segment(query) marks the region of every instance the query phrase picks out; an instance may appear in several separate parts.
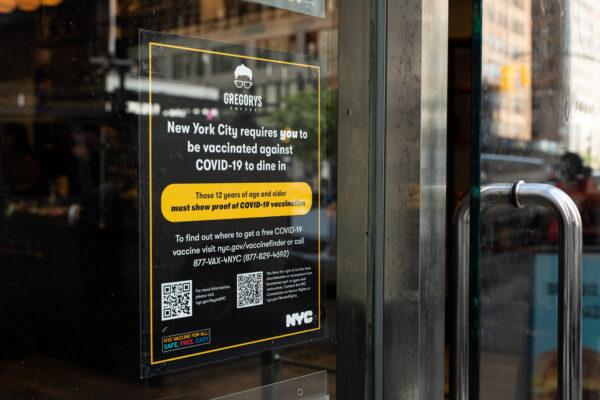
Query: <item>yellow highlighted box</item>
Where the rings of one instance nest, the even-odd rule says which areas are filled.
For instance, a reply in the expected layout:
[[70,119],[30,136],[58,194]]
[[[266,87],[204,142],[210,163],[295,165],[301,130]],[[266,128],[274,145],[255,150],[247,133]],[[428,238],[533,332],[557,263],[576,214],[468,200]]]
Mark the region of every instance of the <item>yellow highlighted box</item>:
[[264,182],[260,183],[221,183],[199,184],[170,184],[163,191],[161,197],[161,210],[164,218],[171,222],[186,222],[216,220],[254,218],[306,215],[310,210],[312,205],[312,191],[309,185],[304,182]]

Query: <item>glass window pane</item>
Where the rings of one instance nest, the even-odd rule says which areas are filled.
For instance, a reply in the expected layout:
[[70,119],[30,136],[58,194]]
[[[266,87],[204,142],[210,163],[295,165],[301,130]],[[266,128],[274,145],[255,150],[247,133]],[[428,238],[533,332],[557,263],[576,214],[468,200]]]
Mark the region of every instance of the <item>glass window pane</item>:
[[[336,249],[338,0],[328,0],[324,18],[238,0],[103,0],[99,1],[51,0],[45,1],[0,1],[0,102],[0,280],[3,284],[0,309],[4,310],[0,330],[0,398],[112,398],[151,399],[176,398],[211,399],[326,370],[328,395],[335,399],[336,343]],[[288,220],[305,227],[303,244],[296,246],[286,265],[311,265],[320,262],[324,301],[330,314],[323,338],[254,353],[140,380],[140,234],[145,224],[140,219],[140,157],[139,116],[190,118],[209,125],[226,117],[219,102],[224,82],[233,85],[232,72],[239,66],[230,58],[174,52],[165,68],[165,82],[154,84],[164,100],[147,101],[140,65],[139,37],[141,29],[210,41],[213,51],[227,53],[244,48],[253,57],[278,57],[278,61],[289,62],[297,55],[323,61],[319,101],[308,101],[306,80],[289,69],[270,69],[266,62],[256,69],[254,95],[265,97],[265,111],[253,121],[288,129],[304,123],[320,126],[324,133],[319,161],[306,155],[322,173],[309,198],[312,207],[304,219],[321,223],[311,225],[295,215]],[[296,158],[280,156],[291,179],[301,177],[304,170]],[[251,326],[235,326],[241,330],[261,326],[259,317]],[[318,102],[323,118],[315,117]],[[319,261],[313,256],[319,248]]]

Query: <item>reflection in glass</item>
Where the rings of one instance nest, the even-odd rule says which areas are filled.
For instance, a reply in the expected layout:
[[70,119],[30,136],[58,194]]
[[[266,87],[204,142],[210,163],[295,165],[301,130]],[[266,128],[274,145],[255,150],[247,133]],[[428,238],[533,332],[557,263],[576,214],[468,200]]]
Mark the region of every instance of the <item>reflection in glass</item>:
[[[600,306],[600,298],[593,289],[598,283],[600,232],[600,80],[598,51],[600,47],[600,2],[584,0],[555,0],[551,1],[513,0],[494,1],[486,0],[483,4],[482,126],[481,139],[482,183],[524,181],[550,183],[562,189],[573,198],[582,216],[584,231],[584,286],[583,345],[584,399],[594,399],[600,397],[600,332],[596,327],[597,317],[594,310]],[[487,399],[556,399],[556,291],[556,258],[558,234],[557,221],[541,210],[526,211],[506,209],[484,214],[482,229],[481,397]]]
[[[35,9],[0,1],[0,121],[0,280],[3,284],[0,309],[4,310],[0,328],[0,397],[5,398],[79,398],[160,398],[191,393],[195,399],[208,399],[327,369],[329,393],[335,397],[335,311],[330,316],[329,339],[207,366],[144,381],[139,381],[138,148],[138,114],[172,116],[188,112],[207,121],[219,120],[218,109],[210,105],[220,95],[199,83],[205,78],[230,80],[231,66],[181,54],[172,59],[174,80],[191,82],[191,86],[165,83],[159,88],[164,95],[179,99],[179,106],[166,108],[139,100],[138,65],[138,29],[176,33],[230,44],[323,57],[328,60],[324,81],[328,92],[328,152],[322,167],[328,195],[322,201],[321,215],[329,229],[323,248],[330,309],[335,310],[335,205],[337,127],[335,118],[337,83],[337,0],[328,1],[326,18],[317,18],[238,0],[104,0],[100,1],[52,0],[38,2]],[[295,95],[298,83],[289,77],[285,87],[251,87],[268,97],[281,122],[296,117],[285,110],[286,104],[300,104],[302,100]]]

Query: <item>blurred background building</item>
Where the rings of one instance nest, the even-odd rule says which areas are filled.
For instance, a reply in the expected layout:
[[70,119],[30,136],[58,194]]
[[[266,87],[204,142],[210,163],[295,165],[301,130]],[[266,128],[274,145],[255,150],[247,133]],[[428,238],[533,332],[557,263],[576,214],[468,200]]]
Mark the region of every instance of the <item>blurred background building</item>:
[[532,115],[530,106],[531,102],[532,32],[531,3],[525,0],[508,0],[506,1],[489,1],[483,9],[483,63],[482,76],[486,94],[484,108],[489,115],[488,123],[485,127],[486,134],[516,141],[531,141],[531,127]]
[[600,3],[588,0],[573,0],[563,4],[520,0],[484,1],[483,14],[483,55],[482,76],[484,97],[482,106],[484,114],[482,132],[484,148],[507,149],[512,148],[520,150],[524,157],[530,156],[535,158],[522,161],[536,162],[535,157],[555,158],[566,151],[581,154],[587,164],[595,170],[600,169],[600,160],[598,154],[600,131],[594,117],[600,106],[600,93],[595,89],[598,85],[598,51],[600,44],[600,36],[596,22],[600,14]]

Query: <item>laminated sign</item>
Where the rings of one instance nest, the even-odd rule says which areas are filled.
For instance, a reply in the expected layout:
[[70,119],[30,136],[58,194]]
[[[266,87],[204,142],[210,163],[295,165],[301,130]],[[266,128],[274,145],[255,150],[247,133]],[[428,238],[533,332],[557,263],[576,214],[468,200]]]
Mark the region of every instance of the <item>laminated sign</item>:
[[321,125],[321,69],[319,63],[307,57],[143,31],[140,40],[140,98],[137,106],[140,116],[141,326],[141,375],[145,376],[323,337],[325,323],[324,275],[321,269]]

